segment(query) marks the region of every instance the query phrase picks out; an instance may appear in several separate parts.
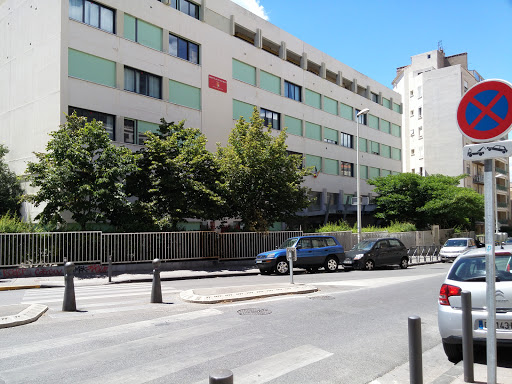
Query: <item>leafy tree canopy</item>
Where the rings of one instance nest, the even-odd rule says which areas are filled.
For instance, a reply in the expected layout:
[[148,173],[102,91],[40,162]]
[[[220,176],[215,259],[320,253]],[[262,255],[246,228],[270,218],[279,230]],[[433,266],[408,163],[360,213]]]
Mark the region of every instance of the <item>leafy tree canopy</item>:
[[0,217],[10,212],[13,215],[19,215],[19,212],[21,205],[23,190],[17,177],[9,168],[7,164],[4,160],[5,155],[9,152],[6,146],[0,144]]
[[368,184],[375,186],[375,192],[379,194],[376,199],[377,205],[376,217],[381,218],[387,223],[394,221],[404,221],[413,223],[419,228],[426,228],[437,223],[444,227],[456,227],[473,228],[476,221],[483,220],[484,214],[484,197],[472,189],[457,187],[460,181],[465,175],[458,176],[430,175],[425,177],[411,173],[403,173],[396,175],[390,175],[368,180]]
[[46,202],[44,209],[37,217],[43,223],[63,223],[62,214],[66,211],[70,212],[73,220],[84,230],[87,223],[109,222],[114,225],[122,223],[129,209],[129,203],[124,186],[124,181],[127,175],[136,170],[136,155],[126,148],[115,146],[111,141],[101,123],[94,120],[88,123],[86,118],[74,114],[67,117],[67,122],[56,131],[50,134],[51,138],[46,147],[46,153],[35,153],[39,162],[30,162],[27,169],[32,186],[39,187],[38,192],[28,198],[37,206]]
[[266,231],[274,222],[286,220],[309,205],[308,188],[301,185],[305,176],[312,173],[308,170],[302,168],[302,157],[295,155],[289,155],[285,141],[287,136],[284,129],[274,136],[270,127],[265,127],[264,123],[255,107],[252,117],[247,122],[242,118],[237,122],[229,137],[227,146],[218,148],[217,154],[224,179],[224,185],[231,216],[240,218],[249,231]]

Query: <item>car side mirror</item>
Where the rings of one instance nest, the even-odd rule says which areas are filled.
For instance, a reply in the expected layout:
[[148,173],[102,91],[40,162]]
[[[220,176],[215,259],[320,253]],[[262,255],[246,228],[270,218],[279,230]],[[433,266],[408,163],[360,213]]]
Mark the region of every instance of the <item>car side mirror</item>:
[[303,248],[302,247],[301,245],[298,245],[294,248],[299,249]]

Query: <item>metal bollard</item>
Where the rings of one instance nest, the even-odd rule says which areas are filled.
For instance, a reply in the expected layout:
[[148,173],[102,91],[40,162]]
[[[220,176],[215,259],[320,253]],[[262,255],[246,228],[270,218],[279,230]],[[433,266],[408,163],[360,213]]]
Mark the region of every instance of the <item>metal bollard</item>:
[[161,261],[157,258],[152,261],[153,265],[153,277],[152,286],[151,299],[151,303],[162,303],[162,293],[161,286],[160,271]]
[[224,369],[219,369],[210,373],[209,380],[209,384],[233,384],[233,374],[230,370]]
[[108,261],[108,277],[109,283],[112,282],[112,256],[109,256]]
[[411,384],[423,384],[422,359],[422,352],[421,329],[421,318],[418,316],[410,316],[408,319],[409,352],[409,359],[410,381]]
[[462,339],[463,357],[464,377],[464,381],[470,383],[474,383],[474,364],[473,341],[472,313],[471,292],[469,291],[462,291],[461,297],[462,299]]
[[62,311],[76,311],[76,304],[74,286],[74,270],[75,266],[73,262],[66,262],[64,266],[64,270],[65,276],[64,278],[65,282],[65,286],[63,302]]

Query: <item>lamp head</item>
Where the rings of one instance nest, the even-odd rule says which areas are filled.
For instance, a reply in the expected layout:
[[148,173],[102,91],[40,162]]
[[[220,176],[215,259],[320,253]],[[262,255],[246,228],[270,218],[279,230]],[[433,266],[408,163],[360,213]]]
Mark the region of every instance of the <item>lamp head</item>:
[[362,115],[366,114],[370,111],[369,108],[366,108],[364,109],[359,112],[358,112],[356,116],[358,117]]

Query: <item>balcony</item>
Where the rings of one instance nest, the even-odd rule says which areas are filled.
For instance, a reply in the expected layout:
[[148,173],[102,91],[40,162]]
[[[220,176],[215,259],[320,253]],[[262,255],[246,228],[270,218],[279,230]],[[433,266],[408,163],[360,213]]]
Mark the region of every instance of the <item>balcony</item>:
[[496,184],[496,189],[500,191],[504,191],[507,192],[508,190],[508,188],[506,186],[498,184]]
[[474,175],[473,178],[473,183],[482,184],[484,184],[484,175],[482,174],[477,174],[479,175]]
[[500,208],[506,208],[508,207],[508,203],[506,202],[497,202],[497,207]]
[[506,175],[508,174],[506,169],[504,169],[499,167],[495,167],[496,172],[502,174]]

